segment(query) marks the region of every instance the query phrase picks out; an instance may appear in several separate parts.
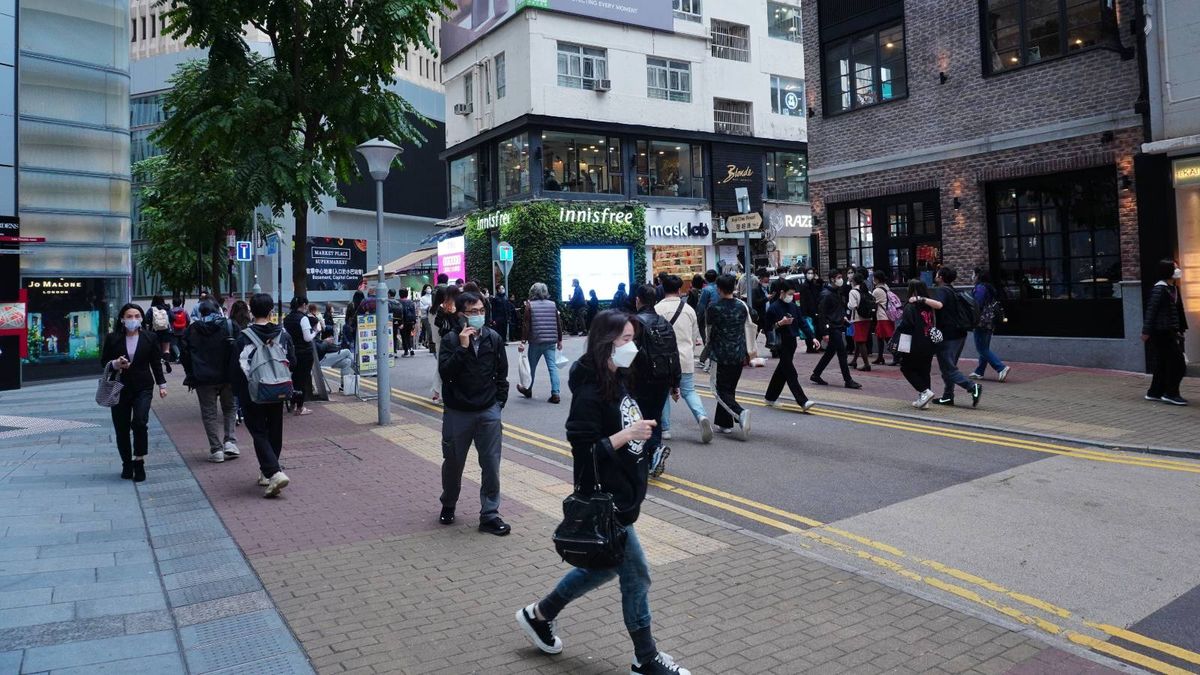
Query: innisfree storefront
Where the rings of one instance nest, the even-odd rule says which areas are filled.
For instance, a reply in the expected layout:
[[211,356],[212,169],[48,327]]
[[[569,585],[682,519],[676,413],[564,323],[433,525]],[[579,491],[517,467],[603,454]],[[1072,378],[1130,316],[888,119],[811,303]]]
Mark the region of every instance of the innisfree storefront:
[[497,248],[501,241],[513,247],[513,261],[508,280],[509,295],[515,300],[525,300],[532,284],[542,281],[550,290],[551,300],[568,302],[573,280],[578,278],[586,296],[593,289],[601,302],[610,302],[620,282],[628,289],[647,277],[646,210],[642,203],[536,200],[507,205],[501,208],[475,212],[466,216],[466,265],[468,278],[493,288],[503,282]]

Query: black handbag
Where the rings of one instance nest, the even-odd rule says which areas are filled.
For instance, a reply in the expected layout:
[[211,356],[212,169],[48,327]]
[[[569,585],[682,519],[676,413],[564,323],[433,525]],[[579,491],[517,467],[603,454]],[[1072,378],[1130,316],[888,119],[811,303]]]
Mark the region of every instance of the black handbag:
[[596,453],[594,446],[591,451],[594,475],[596,483],[592,492],[584,494],[580,485],[576,485],[574,492],[563,501],[564,519],[554,532],[553,539],[556,550],[565,562],[575,567],[587,569],[609,569],[619,566],[623,561],[627,536],[626,527],[617,521],[615,504],[611,494],[603,491],[600,483]]

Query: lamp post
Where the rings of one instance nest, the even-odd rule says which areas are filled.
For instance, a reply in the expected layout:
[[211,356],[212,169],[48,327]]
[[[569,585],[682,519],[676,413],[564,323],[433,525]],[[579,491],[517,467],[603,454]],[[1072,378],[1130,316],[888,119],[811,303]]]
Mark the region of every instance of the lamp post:
[[390,386],[388,348],[385,327],[389,325],[387,294],[383,261],[383,183],[390,172],[392,162],[403,149],[380,136],[357,146],[357,150],[365,159],[369,173],[376,183],[377,266],[378,280],[376,292],[376,351],[378,398],[378,422],[380,426],[390,424]]

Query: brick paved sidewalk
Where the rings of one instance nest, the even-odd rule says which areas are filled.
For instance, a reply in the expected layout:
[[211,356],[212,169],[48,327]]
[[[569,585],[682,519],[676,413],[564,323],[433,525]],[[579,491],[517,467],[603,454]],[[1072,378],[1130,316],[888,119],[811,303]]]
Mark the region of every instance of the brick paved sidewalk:
[[[1012,372],[1004,383],[997,382],[991,368],[982,382],[984,393],[979,409],[971,409],[969,396],[957,388],[958,405],[952,409],[931,405],[929,411],[914,411],[910,404],[915,394],[896,367],[872,366],[872,372],[852,371],[853,378],[863,384],[862,390],[845,390],[835,358],[822,375],[830,387],[814,385],[808,379],[821,355],[798,352],[795,360],[801,383],[811,398],[858,409],[987,428],[1096,443],[1104,446],[1143,450],[1150,448],[1200,452],[1200,378],[1185,378],[1182,394],[1194,402],[1192,406],[1180,407],[1142,399],[1150,380],[1148,375],[1118,371],[1008,362]],[[777,362],[768,358],[766,367],[744,369],[740,389],[764,392]],[[940,395],[942,384],[935,360],[933,367],[934,391]],[[968,373],[977,365],[974,358],[960,361],[961,372]],[[760,354],[768,354],[760,339]],[[707,384],[707,378],[701,377],[697,384]]]
[[[559,620],[566,652],[546,658],[529,646],[512,619],[515,610],[546,593],[567,569],[549,544],[570,479],[569,469],[508,448],[502,468],[503,512],[514,533],[502,539],[476,532],[472,516],[479,469],[469,464],[457,526],[437,525],[440,448],[438,422],[397,407],[391,428],[374,426],[375,405],[341,397],[314,405],[314,415],[286,419],[284,463],[292,482],[279,500],[261,499],[251,453],[236,462],[209,464],[194,397],[178,396],[154,409],[320,673],[628,673],[630,653],[615,582],[569,608]],[[1015,630],[940,605],[675,508],[648,501],[637,527],[653,568],[655,632],[661,646],[697,673],[800,673],[1087,673],[1114,672],[1096,661],[1048,645],[1031,632]]]

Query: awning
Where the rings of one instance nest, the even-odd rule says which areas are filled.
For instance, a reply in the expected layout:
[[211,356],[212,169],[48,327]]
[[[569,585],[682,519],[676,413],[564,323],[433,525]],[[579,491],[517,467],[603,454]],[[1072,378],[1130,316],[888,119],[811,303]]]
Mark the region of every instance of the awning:
[[438,231],[424,238],[418,245],[424,247],[436,244],[441,241],[458,236],[463,236],[465,233],[465,225],[460,225],[451,229]]
[[420,267],[435,267],[437,252],[436,247],[431,249],[423,249],[411,252],[385,265],[385,275],[393,275]]

